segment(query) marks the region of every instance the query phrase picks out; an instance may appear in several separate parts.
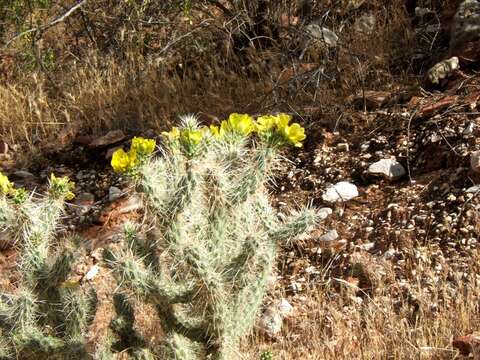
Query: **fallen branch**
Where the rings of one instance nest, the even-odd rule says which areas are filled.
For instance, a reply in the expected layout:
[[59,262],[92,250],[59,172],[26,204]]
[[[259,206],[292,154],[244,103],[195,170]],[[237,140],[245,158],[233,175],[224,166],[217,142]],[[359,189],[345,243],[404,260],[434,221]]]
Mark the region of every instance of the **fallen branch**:
[[34,28],[25,31],[17,35],[8,41],[3,47],[4,48],[8,47],[11,43],[22,37],[31,33],[42,33],[56,25],[64,21],[77,10],[85,4],[86,4],[87,0],[81,0],[78,2],[64,13],[51,22],[47,24]]

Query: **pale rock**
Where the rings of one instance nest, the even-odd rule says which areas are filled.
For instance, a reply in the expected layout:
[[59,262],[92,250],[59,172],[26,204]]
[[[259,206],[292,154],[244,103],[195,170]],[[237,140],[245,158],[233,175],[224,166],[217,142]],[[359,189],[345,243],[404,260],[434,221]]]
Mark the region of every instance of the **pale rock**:
[[100,267],[97,265],[93,265],[85,275],[84,279],[88,281],[90,281],[94,279],[97,275],[99,273]]
[[476,185],[474,186],[473,186],[469,188],[464,192],[472,194],[479,193],[480,193],[480,185]]
[[282,298],[279,303],[278,305],[278,309],[281,316],[285,318],[292,314],[294,309],[293,307],[286,299]]
[[134,195],[128,199],[125,204],[124,204],[118,209],[119,213],[123,214],[135,211],[140,210],[143,208],[143,201],[140,195]]
[[382,176],[390,180],[396,180],[404,176],[406,172],[405,168],[399,162],[394,159],[383,159],[370,165],[368,169],[368,174],[376,176]]
[[336,230],[331,230],[319,237],[319,241],[326,242],[333,241],[337,239],[338,239],[339,236]]
[[439,84],[441,80],[448,78],[455,70],[459,69],[459,58],[454,56],[449,59],[441,61],[428,70],[427,77],[431,84]]
[[480,151],[476,151],[471,153],[470,160],[471,169],[475,172],[480,172]]
[[333,31],[327,28],[321,26],[317,24],[313,23],[314,24],[309,24],[306,28],[309,34],[314,38],[324,43],[329,47],[336,47],[338,43],[339,38],[338,37]]
[[16,171],[12,174],[11,178],[15,180],[19,180],[26,181],[31,180],[35,178],[35,175],[27,171],[21,170],[17,171]]
[[322,207],[324,208],[320,208],[317,212],[317,214],[320,220],[325,220],[328,216],[332,214],[332,209],[327,207]]
[[113,202],[123,196],[122,190],[117,187],[113,186],[112,185],[109,189],[109,193],[108,198],[110,202]]
[[280,333],[282,328],[283,322],[283,318],[276,307],[270,306],[264,312],[259,320],[258,325],[259,329],[269,337],[274,337]]
[[329,187],[322,196],[322,200],[333,203],[340,201],[342,202],[350,200],[358,196],[359,195],[357,187],[353,184],[345,181],[341,181],[336,184]]

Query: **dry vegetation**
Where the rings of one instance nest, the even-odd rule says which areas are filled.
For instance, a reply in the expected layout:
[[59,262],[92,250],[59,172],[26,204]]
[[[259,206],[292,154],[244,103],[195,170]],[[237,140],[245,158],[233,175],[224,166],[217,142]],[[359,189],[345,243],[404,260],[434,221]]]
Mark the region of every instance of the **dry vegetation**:
[[[10,7],[0,0],[0,121],[0,139],[23,147],[18,157],[40,149],[60,149],[82,134],[98,134],[106,129],[121,128],[131,133],[166,129],[181,113],[198,113],[208,122],[234,111],[256,113],[283,111],[294,114],[311,130],[326,124],[332,129],[340,123],[346,129],[359,127],[357,123],[341,122],[342,114],[354,108],[346,99],[365,90],[386,90],[394,92],[416,87],[428,67],[445,52],[444,33],[431,34],[413,26],[402,1],[310,1],[301,6],[293,1],[121,1],[91,0],[59,25],[10,40],[24,31],[46,25],[75,2],[14,1],[17,7]],[[295,309],[278,338],[270,339],[256,332],[244,342],[245,359],[258,359],[262,350],[272,350],[276,359],[450,359],[461,358],[451,345],[453,337],[470,333],[479,328],[480,254],[474,249],[460,269],[451,262],[442,263],[438,271],[438,247],[418,243],[411,238],[404,253],[404,277],[391,262],[358,249],[347,256],[341,252],[323,258],[316,264],[322,270],[300,295],[287,292],[285,280],[278,281],[271,293],[271,298],[288,297]],[[332,48],[308,35],[305,26],[313,21],[334,31],[339,35],[339,46]],[[355,28],[355,20],[363,13],[373,13],[378,21],[374,34],[362,34]],[[442,8],[442,1],[420,1],[425,7]],[[144,333],[153,334],[146,318],[138,326],[145,326]]]

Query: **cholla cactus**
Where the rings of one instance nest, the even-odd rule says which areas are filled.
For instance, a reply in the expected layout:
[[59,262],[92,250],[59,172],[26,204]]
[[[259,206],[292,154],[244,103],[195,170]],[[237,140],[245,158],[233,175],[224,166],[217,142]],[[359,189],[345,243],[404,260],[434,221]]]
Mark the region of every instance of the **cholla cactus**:
[[[317,213],[312,209],[306,208],[296,213],[288,221],[280,221],[270,204],[265,185],[269,177],[272,163],[281,147],[288,144],[299,146],[305,137],[304,130],[297,124],[289,125],[290,117],[285,115],[259,117],[256,122],[249,115],[233,114],[218,127],[200,127],[193,116],[184,117],[182,126],[164,134],[167,144],[163,157],[140,161],[138,165],[126,170],[135,177],[139,190],[143,192],[153,219],[150,230],[142,238],[140,230],[128,225],[125,232],[128,245],[124,250],[114,253],[106,250],[105,258],[116,274],[121,285],[155,307],[167,334],[161,358],[189,360],[202,359],[229,360],[238,358],[239,340],[252,326],[264,296],[267,280],[274,264],[278,246],[308,230],[317,220]],[[124,347],[132,349],[132,344],[126,343]]]
[[[74,196],[71,191],[73,184],[66,178],[56,178],[52,173],[48,193],[43,199],[35,200],[23,190],[14,188],[12,184],[0,188],[0,231],[10,237],[15,235],[19,249],[18,270],[20,278],[15,292],[9,293],[0,288],[0,359],[84,359],[88,358],[83,341],[84,332],[89,321],[92,316],[95,303],[94,293],[83,293],[78,284],[67,280],[76,255],[75,245],[67,246],[60,251],[53,251],[53,242],[59,221],[63,212],[65,200]],[[5,185],[8,180],[0,179]]]

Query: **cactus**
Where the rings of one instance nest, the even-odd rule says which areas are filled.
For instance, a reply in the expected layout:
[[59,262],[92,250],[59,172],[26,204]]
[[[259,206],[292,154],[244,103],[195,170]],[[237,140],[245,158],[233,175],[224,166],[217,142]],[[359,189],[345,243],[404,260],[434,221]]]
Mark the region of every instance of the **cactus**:
[[[182,126],[164,134],[167,144],[162,157],[150,158],[148,152],[135,159],[135,166],[126,171],[135,179],[137,187],[144,195],[152,221],[145,232],[129,224],[125,231],[126,245],[122,251],[104,251],[105,259],[116,275],[122,287],[155,307],[167,335],[160,359],[194,360],[198,359],[229,360],[238,358],[240,340],[252,327],[266,290],[267,278],[271,272],[279,246],[308,230],[319,219],[315,210],[306,207],[286,221],[280,221],[274,209],[270,206],[266,185],[279,149],[289,143],[299,147],[305,137],[302,128],[297,124],[288,125],[290,117],[283,115],[262,117],[255,121],[247,115],[233,114],[218,127],[201,127],[193,116],[184,117]],[[112,165],[123,164],[139,153],[132,147],[128,153],[122,152]],[[126,342],[123,347],[132,350],[132,343]]]
[[23,189],[14,189],[12,185],[0,191],[0,229],[8,238],[14,236],[19,250],[18,270],[20,278],[13,293],[8,293],[0,288],[0,359],[86,359],[90,358],[86,351],[84,341],[84,333],[94,311],[96,297],[93,291],[84,292],[76,283],[70,283],[67,279],[77,254],[75,239],[71,240],[67,246],[55,251],[53,242],[64,208],[66,199],[70,199],[73,195],[70,190],[74,185],[66,178],[57,178],[52,174],[47,195],[37,200],[33,194],[28,197]]

